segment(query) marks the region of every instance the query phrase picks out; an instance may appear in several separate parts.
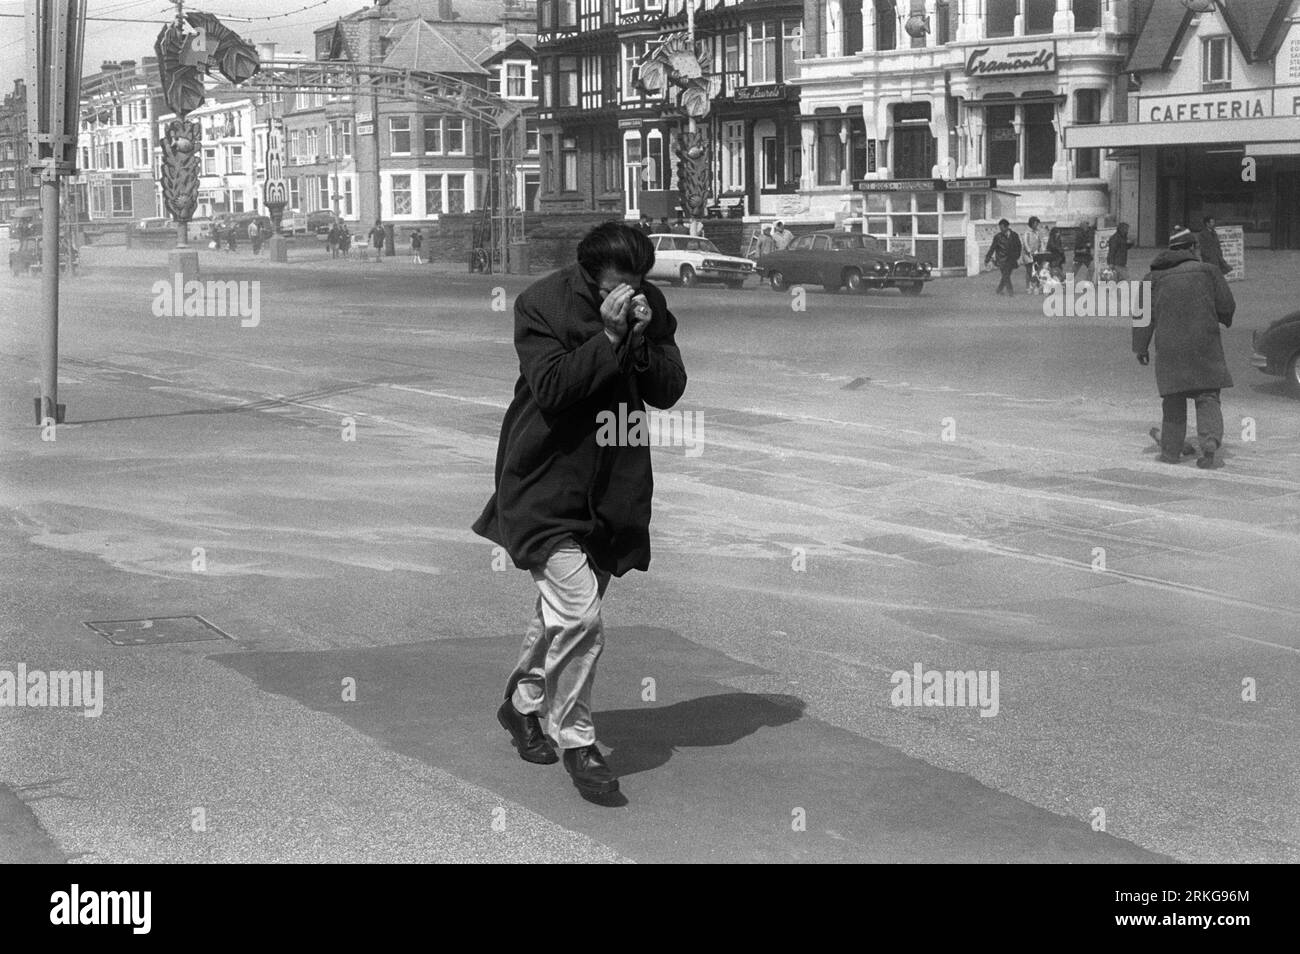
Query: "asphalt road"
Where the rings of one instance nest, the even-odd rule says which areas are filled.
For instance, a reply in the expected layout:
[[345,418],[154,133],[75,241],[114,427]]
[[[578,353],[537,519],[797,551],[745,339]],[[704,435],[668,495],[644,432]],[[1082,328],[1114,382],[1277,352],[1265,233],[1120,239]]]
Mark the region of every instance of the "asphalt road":
[[[1124,320],[1046,318],[1039,298],[997,299],[992,278],[938,280],[919,298],[808,291],[803,301],[764,289],[669,289],[690,382],[679,408],[701,424],[699,452],[657,447],[653,566],[612,584],[596,702],[597,731],[624,779],[625,805],[584,803],[559,769],[519,762],[492,716],[533,599],[526,574],[494,569],[492,547],[467,529],[489,492],[498,426],[517,373],[508,303],[526,281],[393,262],[268,262],[204,252],[204,278],[261,281],[257,324],[234,317],[155,317],[161,252],[90,249],[86,275],[65,285],[61,387],[69,418],[48,442],[31,423],[39,337],[36,283],[0,279],[5,588],[0,603],[0,668],[103,670],[104,714],[52,708],[0,708],[0,858],[103,861],[482,860],[1296,861],[1300,856],[1296,681],[1300,671],[1300,403],[1250,367],[1250,332],[1293,307],[1296,256],[1259,254],[1225,343],[1237,387],[1225,393],[1226,467],[1209,472],[1157,464],[1147,429],[1160,421],[1153,376],[1132,359]],[[997,708],[893,705],[894,675],[916,668],[998,674]],[[230,638],[115,647],[86,622],[200,615]]]

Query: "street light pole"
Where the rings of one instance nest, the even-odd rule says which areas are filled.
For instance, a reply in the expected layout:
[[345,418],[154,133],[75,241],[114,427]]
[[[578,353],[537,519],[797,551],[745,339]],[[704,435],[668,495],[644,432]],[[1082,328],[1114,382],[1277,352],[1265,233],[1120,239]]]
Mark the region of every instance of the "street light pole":
[[42,308],[44,315],[41,358],[40,393],[35,402],[37,425],[60,424],[64,417],[57,395],[58,373],[58,345],[60,178],[75,174],[80,102],[80,91],[86,0],[27,0],[24,15],[27,38],[28,94],[28,159],[32,172],[40,174],[40,196],[42,215]]

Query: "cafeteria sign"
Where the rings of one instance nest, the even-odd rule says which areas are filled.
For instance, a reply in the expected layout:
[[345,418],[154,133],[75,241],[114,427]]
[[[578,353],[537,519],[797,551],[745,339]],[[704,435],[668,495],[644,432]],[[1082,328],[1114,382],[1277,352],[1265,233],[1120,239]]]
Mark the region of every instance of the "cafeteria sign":
[[1056,45],[1054,41],[1036,43],[1017,43],[979,47],[972,50],[966,63],[966,73],[971,76],[996,76],[1051,73],[1056,72]]

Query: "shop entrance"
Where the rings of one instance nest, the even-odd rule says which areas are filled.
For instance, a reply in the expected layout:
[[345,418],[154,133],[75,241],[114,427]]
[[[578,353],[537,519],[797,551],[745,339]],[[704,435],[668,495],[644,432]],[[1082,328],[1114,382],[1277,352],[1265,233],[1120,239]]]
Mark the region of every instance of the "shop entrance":
[[1277,203],[1275,223],[1274,246],[1281,249],[1300,249],[1300,171],[1280,171],[1275,175]]

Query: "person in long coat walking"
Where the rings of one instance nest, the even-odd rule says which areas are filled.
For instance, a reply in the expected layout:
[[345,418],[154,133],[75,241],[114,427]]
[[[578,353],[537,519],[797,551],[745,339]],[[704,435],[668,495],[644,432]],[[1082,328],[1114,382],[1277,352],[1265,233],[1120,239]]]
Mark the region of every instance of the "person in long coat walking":
[[1232,269],[1223,256],[1221,243],[1217,234],[1215,218],[1206,215],[1203,219],[1203,227],[1197,243],[1201,260],[1215,266],[1222,274],[1227,275]]
[[521,372],[501,429],[495,471],[495,490],[472,529],[505,549],[517,567],[529,570],[539,593],[536,608],[497,715],[523,760],[545,765],[559,761],[554,748],[563,749],[564,766],[583,795],[608,795],[618,791],[618,781],[598,750],[590,703],[595,668],[605,640],[600,605],[611,577],[649,568],[653,479],[649,444],[633,434],[613,437],[608,418],[641,419],[646,403],[663,410],[674,406],[685,390],[686,374],[674,336],[677,324],[661,291],[644,279],[656,259],[652,242],[634,226],[613,222],[594,227],[578,245],[577,262],[535,282],[516,298],[514,339]]
[[1128,253],[1134,244],[1129,238],[1129,224],[1121,221],[1117,226],[1116,232],[1109,237],[1107,245],[1107,264],[1115,269],[1117,281],[1125,281],[1129,278],[1127,272],[1128,258]]
[[1218,268],[1197,258],[1194,234],[1179,225],[1170,237],[1169,249],[1157,255],[1144,281],[1149,282],[1148,323],[1132,328],[1132,347],[1141,365],[1150,364],[1149,348],[1154,340],[1156,383],[1162,399],[1161,462],[1179,464],[1187,428],[1187,400],[1194,401],[1200,450],[1197,467],[1213,468],[1224,437],[1220,390],[1234,385],[1226,364],[1219,326],[1230,327],[1235,310],[1234,296]]

